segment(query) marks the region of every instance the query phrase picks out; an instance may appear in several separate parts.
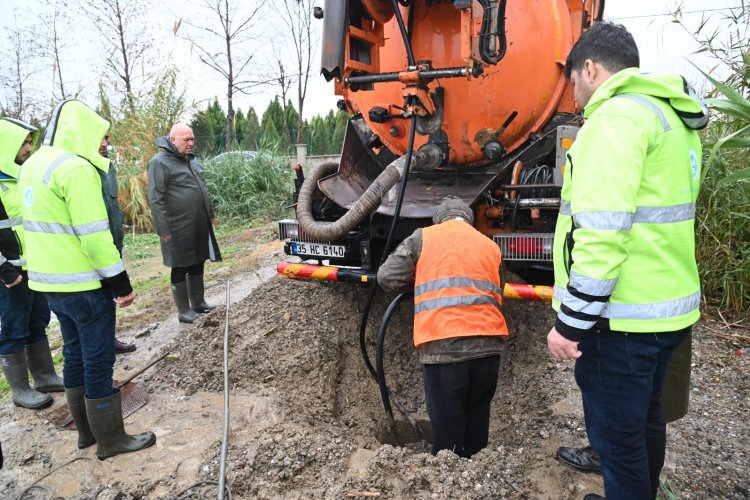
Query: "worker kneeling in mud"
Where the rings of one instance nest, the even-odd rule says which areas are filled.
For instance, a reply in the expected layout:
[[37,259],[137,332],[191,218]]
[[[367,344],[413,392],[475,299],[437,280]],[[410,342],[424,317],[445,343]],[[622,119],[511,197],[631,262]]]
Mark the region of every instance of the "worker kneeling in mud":
[[423,364],[426,399],[433,435],[432,454],[447,448],[462,457],[470,457],[487,445],[491,402],[496,390],[503,337],[508,335],[505,319],[500,310],[502,298],[500,280],[501,253],[498,246],[472,226],[473,212],[467,204],[458,198],[444,198],[433,218],[435,225],[417,230],[399,245],[377,272],[378,283],[387,291],[402,293],[414,290],[414,342],[419,354],[419,361]]

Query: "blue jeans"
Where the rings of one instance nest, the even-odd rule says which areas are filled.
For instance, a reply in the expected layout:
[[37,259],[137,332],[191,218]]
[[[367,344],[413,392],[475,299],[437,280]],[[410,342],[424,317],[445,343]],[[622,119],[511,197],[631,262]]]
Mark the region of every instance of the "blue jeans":
[[661,387],[672,353],[691,330],[687,328],[676,332],[652,333],[632,333],[595,330],[587,334],[578,346],[582,354],[575,364],[575,377],[582,394],[587,433],[590,443],[600,456],[607,500],[645,500],[655,498],[659,485],[659,476],[664,462],[666,442],[666,432],[661,403]]
[[102,289],[80,292],[46,293],[51,309],[57,316],[60,322],[64,345],[63,349],[64,363],[63,381],[66,388],[73,388],[85,385],[86,396],[91,399],[103,398],[113,394],[112,379],[115,356],[114,340],[115,336],[116,308],[110,292]]
[[424,379],[427,407],[432,429],[432,453],[437,454],[440,450],[447,449],[462,457],[468,458],[487,446],[491,404],[497,387],[500,356],[492,356],[483,358],[454,363],[424,365]]
[[24,280],[13,288],[8,288],[0,282],[0,355],[16,354],[23,351],[26,345],[31,345],[46,338],[46,328],[50,321],[50,310],[46,299],[43,293],[31,290],[28,286],[27,277],[24,272]]

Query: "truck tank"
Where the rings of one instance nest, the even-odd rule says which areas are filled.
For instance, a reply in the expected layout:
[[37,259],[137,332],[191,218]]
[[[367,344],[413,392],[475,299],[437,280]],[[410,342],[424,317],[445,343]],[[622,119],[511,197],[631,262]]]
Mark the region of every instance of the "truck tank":
[[[502,0],[327,0],[321,14],[324,23],[321,73],[334,82],[340,108],[351,113],[339,164],[321,164],[310,170],[304,181],[299,169],[296,194],[298,220],[280,221],[280,232],[287,253],[337,266],[349,266],[363,275],[374,273],[386,250],[385,241],[395,214],[398,219],[393,239],[402,240],[418,227],[430,225],[432,213],[445,195],[462,197],[475,211],[475,226],[502,247],[505,261],[523,268],[551,268],[552,235],[557,214],[566,150],[571,146],[580,123],[570,84],[565,80],[562,66],[573,44],[590,23],[602,17],[605,0],[541,0],[517,2]],[[401,206],[397,192],[408,161],[409,168]]]

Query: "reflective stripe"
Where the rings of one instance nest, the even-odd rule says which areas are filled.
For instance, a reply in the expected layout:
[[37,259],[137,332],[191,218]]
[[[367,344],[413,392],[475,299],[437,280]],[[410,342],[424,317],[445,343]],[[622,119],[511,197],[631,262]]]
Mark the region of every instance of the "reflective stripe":
[[84,236],[104,231],[109,231],[109,224],[108,220],[101,220],[84,224],[73,226],[75,233],[79,236]]
[[45,222],[27,221],[23,221],[24,229],[31,232],[36,232],[54,234],[67,234],[73,236],[84,236],[105,231],[109,231],[109,225],[108,220],[102,220],[74,226],[58,223]]
[[571,310],[591,315],[600,316],[607,306],[608,302],[590,302],[576,297],[565,289],[555,286],[553,294],[553,298],[566,306]]
[[634,214],[629,212],[609,211],[597,211],[595,212],[581,212],[573,215],[573,220],[578,228],[603,230],[626,231],[632,228]]
[[61,165],[69,159],[77,156],[71,153],[65,153],[54,160],[48,167],[44,175],[43,180],[43,184],[48,184],[54,171]]
[[10,189],[6,186],[4,182],[0,182],[0,190],[2,190],[4,192],[8,192]]
[[6,219],[4,220],[0,220],[0,229],[6,229],[11,228],[15,226],[21,225],[23,221],[21,217],[15,217],[13,218]]
[[589,330],[595,325],[596,321],[590,321],[580,320],[567,315],[563,311],[558,312],[558,317],[562,322],[571,327],[583,330]]
[[472,287],[480,290],[493,292],[499,295],[503,295],[501,289],[492,282],[483,280],[476,280],[466,277],[451,277],[447,278],[438,279],[421,284],[414,289],[414,294],[415,298],[421,294],[447,288],[468,287]]
[[99,281],[103,278],[109,278],[117,275],[124,271],[125,267],[123,261],[119,262],[106,268],[102,268],[92,271],[77,273],[42,273],[29,271],[29,278],[34,281],[47,284],[72,284],[85,283],[95,281]]
[[53,273],[42,273],[31,271],[29,271],[29,279],[39,283],[50,284],[70,284],[85,283],[95,281],[99,281],[102,277],[95,271],[91,271],[79,273],[67,273],[63,274]]
[[494,297],[486,295],[461,295],[463,296],[448,297],[426,300],[415,305],[414,313],[417,314],[425,311],[447,307],[478,305],[483,305],[488,304],[493,305],[499,309],[500,305]]
[[97,269],[99,275],[105,278],[110,278],[117,275],[121,273],[125,270],[124,262],[121,260],[115,264],[105,268],[101,268]]
[[597,279],[588,277],[580,274],[574,271],[571,271],[569,279],[569,285],[579,292],[594,296],[609,296],[613,293],[618,281],[618,278],[608,279]]
[[694,203],[683,204],[664,207],[638,207],[635,216],[634,222],[639,223],[661,224],[685,221],[694,219],[695,215],[696,207]]
[[[652,207],[640,206],[636,208],[636,213],[611,211],[583,212],[573,215],[574,221],[579,228],[606,230],[630,230],[635,223],[662,224],[680,222],[694,219],[696,208],[694,203],[683,204],[661,207]],[[571,208],[568,202],[567,211]]]
[[55,107],[52,113],[52,117],[48,123],[45,132],[43,139],[43,144],[51,146],[53,143],[57,128],[57,124],[61,111],[62,106],[71,101],[70,99],[61,102]]
[[12,265],[20,267],[25,266],[27,263],[26,259],[24,258],[20,259],[14,259],[8,260]]
[[571,216],[572,218],[572,213],[571,206],[569,201],[561,200],[560,205],[559,213],[563,215]]
[[34,127],[20,120],[8,117],[2,117],[1,120],[7,121],[11,123],[32,133],[37,130],[36,127]]
[[73,236],[77,236],[72,226],[56,223],[40,222],[24,220],[23,222],[23,226],[26,231],[53,234],[67,234]]
[[700,306],[701,292],[699,291],[686,297],[662,302],[639,304],[628,304],[610,303],[607,311],[603,316],[612,319],[647,320],[671,318],[687,314],[696,309]]
[[649,109],[656,115],[660,122],[664,131],[669,131],[671,127],[662,110],[657,105],[647,98],[643,96],[635,94],[619,94],[613,97],[620,98],[626,98],[634,101]]

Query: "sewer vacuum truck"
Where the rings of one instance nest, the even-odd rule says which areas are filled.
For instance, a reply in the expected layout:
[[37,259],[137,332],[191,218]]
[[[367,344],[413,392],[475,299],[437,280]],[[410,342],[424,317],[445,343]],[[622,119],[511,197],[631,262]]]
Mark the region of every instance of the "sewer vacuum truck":
[[[285,242],[285,252],[316,264],[279,264],[279,272],[288,276],[364,282],[372,278],[385,254],[387,240],[392,237],[391,249],[417,228],[430,225],[434,211],[445,195],[460,197],[475,210],[475,227],[501,246],[504,262],[520,270],[551,270],[553,232],[558,212],[566,155],[581,124],[570,83],[563,77],[564,60],[580,34],[603,14],[604,0],[327,0],[315,16],[323,19],[322,75],[334,84],[339,108],[353,114],[346,131],[340,162],[315,165],[304,175],[298,165],[295,195],[297,219],[279,221],[279,236]],[[549,300],[547,288],[517,290],[528,298]]]

